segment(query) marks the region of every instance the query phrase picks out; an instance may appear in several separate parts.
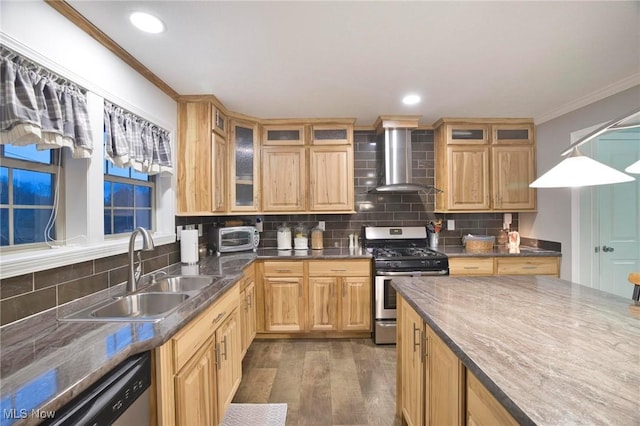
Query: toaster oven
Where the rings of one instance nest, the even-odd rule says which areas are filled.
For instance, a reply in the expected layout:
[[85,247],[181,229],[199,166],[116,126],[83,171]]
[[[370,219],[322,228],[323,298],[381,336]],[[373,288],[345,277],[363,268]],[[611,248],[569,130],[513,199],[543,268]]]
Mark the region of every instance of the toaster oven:
[[258,230],[253,226],[235,226],[233,227],[227,227],[211,228],[209,239],[211,249],[215,250],[218,254],[223,253],[256,250],[258,246],[260,237]]

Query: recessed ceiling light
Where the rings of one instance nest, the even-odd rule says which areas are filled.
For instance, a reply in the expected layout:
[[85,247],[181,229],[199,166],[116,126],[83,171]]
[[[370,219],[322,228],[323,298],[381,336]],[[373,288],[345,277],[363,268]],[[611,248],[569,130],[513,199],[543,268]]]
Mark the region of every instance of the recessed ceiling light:
[[129,18],[132,24],[136,27],[142,31],[149,33],[155,34],[163,32],[165,30],[165,26],[163,22],[158,18],[148,13],[144,12],[132,12]]
[[416,95],[406,95],[402,100],[402,102],[406,105],[413,105],[419,103],[421,100],[420,96]]

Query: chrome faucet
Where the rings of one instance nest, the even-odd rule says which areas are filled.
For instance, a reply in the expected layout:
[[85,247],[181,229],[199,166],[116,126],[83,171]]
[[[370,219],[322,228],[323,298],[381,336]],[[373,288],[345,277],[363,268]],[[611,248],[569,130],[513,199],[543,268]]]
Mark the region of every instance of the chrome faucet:
[[141,234],[143,241],[142,251],[150,251],[154,250],[155,246],[152,238],[148,231],[142,227],[137,227],[132,233],[130,237],[128,255],[129,253],[129,271],[126,289],[127,293],[132,293],[136,291],[142,272],[142,262],[140,256],[140,251],[136,252],[138,265],[136,266],[134,261],[135,241],[138,234]]

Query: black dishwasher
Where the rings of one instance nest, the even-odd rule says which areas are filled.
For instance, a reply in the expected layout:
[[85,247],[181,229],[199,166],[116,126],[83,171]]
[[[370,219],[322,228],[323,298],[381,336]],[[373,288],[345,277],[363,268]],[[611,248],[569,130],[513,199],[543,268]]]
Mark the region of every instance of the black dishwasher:
[[55,419],[45,422],[46,425],[89,425],[94,426],[111,425],[131,407],[138,398],[147,397],[146,407],[148,412],[148,394],[144,394],[150,385],[151,375],[151,365],[149,351],[133,356],[124,361],[112,370],[108,374],[69,403],[56,412]]

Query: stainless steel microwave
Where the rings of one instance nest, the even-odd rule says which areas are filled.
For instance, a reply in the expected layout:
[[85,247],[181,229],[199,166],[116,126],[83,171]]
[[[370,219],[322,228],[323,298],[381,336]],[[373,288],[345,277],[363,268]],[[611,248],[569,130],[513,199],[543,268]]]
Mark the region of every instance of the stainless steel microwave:
[[245,251],[251,250],[255,251],[258,246],[260,238],[259,231],[253,226],[237,226],[233,227],[227,227],[211,228],[210,240],[211,246],[217,253],[223,253]]

